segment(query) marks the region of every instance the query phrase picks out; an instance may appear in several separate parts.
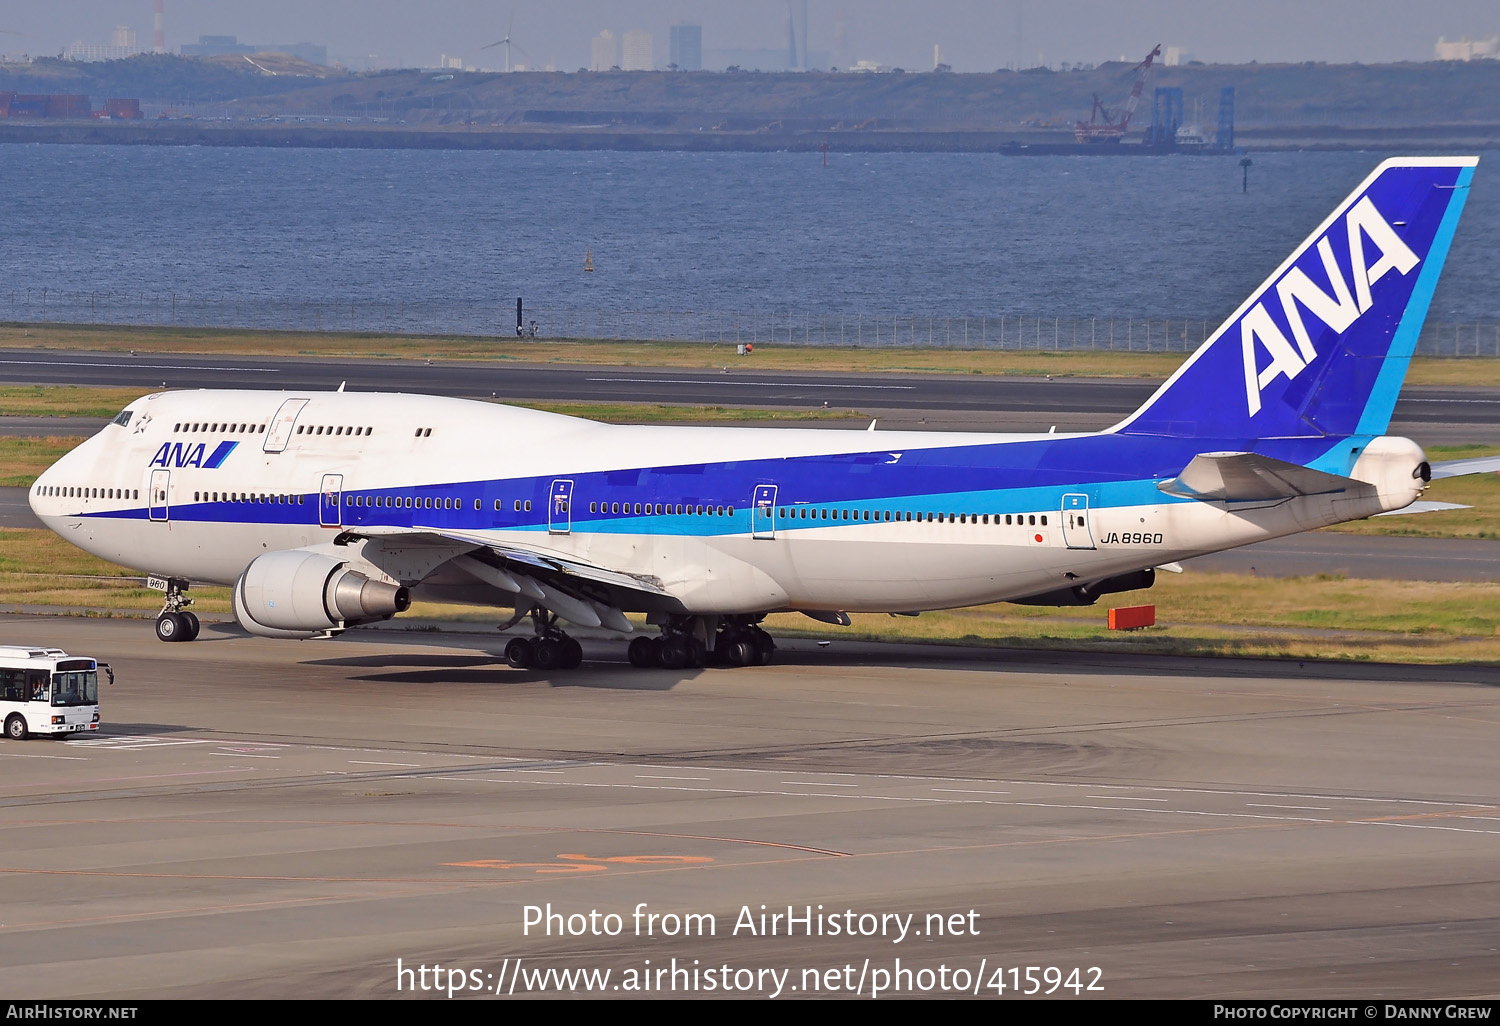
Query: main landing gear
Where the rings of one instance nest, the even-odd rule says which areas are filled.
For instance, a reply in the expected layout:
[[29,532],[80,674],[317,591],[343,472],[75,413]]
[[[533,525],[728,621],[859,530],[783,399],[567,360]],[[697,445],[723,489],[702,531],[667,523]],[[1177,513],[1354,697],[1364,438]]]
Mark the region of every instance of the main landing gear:
[[676,670],[702,667],[709,664],[735,667],[770,664],[776,646],[770,635],[757,625],[760,618],[744,617],[710,617],[682,616],[672,618],[662,626],[662,634],[658,637],[641,636],[633,639],[626,652],[632,667]]
[[169,578],[164,606],[156,621],[156,635],[162,642],[185,642],[194,640],[199,636],[200,622],[194,613],[185,610],[193,601],[184,597],[190,582],[177,578]]
[[556,626],[557,616],[537,606],[530,611],[535,638],[513,638],[505,648],[506,661],[512,667],[520,669],[535,668],[539,670],[575,669],[582,663],[582,648],[578,641],[569,636]]

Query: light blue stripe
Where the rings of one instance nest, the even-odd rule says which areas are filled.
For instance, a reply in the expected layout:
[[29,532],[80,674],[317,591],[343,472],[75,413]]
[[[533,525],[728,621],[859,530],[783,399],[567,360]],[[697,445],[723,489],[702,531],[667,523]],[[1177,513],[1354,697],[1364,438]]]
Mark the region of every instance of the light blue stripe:
[[1431,245],[1415,286],[1356,429],[1356,434],[1381,435],[1387,430],[1431,301],[1465,202],[1473,172],[1473,167],[1460,168],[1448,206]]
[[[1156,488],[1156,479],[1122,482],[1094,483],[887,497],[865,500],[834,500],[824,503],[778,504],[777,509],[835,509],[861,515],[865,512],[960,513],[984,514],[1029,513],[1047,514],[1061,512],[1063,494],[1087,494],[1092,510],[1148,505],[1161,505],[1197,501],[1164,494]],[[625,516],[613,519],[585,519],[572,524],[571,534],[601,534],[710,537],[751,533],[750,509],[737,507],[734,516],[702,515]],[[832,528],[877,522],[860,520],[807,520],[777,515],[777,530]],[[547,523],[504,528],[510,530],[548,533]]]

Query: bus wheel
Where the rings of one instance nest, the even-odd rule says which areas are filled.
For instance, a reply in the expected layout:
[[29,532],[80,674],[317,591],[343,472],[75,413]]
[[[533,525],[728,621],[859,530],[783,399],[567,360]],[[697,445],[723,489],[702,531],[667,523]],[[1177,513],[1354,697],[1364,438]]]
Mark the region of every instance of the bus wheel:
[[20,714],[14,714],[5,720],[5,734],[10,740],[23,741],[30,737],[25,719]]

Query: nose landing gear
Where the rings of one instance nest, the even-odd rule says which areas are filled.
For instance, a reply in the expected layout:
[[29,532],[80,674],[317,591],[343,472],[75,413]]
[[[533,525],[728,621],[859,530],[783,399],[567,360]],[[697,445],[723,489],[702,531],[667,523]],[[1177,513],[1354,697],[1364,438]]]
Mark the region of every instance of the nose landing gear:
[[156,635],[162,642],[180,642],[193,641],[199,636],[200,620],[192,612],[186,611],[186,607],[192,604],[192,600],[184,597],[190,582],[180,578],[169,578],[166,582],[166,595],[163,608],[156,621]]

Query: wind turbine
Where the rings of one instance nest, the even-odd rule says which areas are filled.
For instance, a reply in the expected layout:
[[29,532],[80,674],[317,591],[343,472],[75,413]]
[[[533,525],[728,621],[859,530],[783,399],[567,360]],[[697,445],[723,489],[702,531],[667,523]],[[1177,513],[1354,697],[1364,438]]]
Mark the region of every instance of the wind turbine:
[[512,9],[506,35],[502,40],[484,46],[479,49],[487,49],[503,45],[505,49],[505,72],[510,73],[512,69],[512,59],[511,55],[512,43],[512,32],[514,20],[514,12]]

